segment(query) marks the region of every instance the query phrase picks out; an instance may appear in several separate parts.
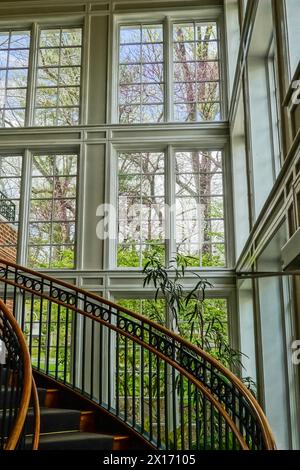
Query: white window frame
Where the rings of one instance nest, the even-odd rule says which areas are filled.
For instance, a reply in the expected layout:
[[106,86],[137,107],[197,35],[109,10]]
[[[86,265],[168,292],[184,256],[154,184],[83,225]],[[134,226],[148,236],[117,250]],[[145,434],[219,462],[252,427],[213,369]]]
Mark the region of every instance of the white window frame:
[[[109,67],[111,70],[111,78],[108,93],[107,119],[109,123],[122,126],[127,125],[119,123],[119,109],[118,96],[119,78],[118,74],[119,66],[119,34],[120,26],[126,25],[163,23],[164,59],[164,79],[165,87],[164,120],[160,123],[146,124],[159,126],[167,123],[179,124],[194,124],[199,125],[208,123],[208,121],[183,123],[179,121],[174,121],[174,116],[173,75],[173,42],[172,27],[173,23],[178,22],[196,21],[203,22],[216,22],[218,27],[219,39],[220,94],[221,112],[221,121],[210,121],[216,123],[226,121],[228,110],[227,96],[226,92],[227,88],[227,80],[225,62],[226,53],[225,48],[225,37],[223,15],[223,7],[213,6],[196,9],[187,8],[184,12],[180,10],[167,12],[163,11],[157,11],[149,13],[115,15],[113,21],[110,38],[112,45],[109,61]],[[133,125],[145,125],[145,123],[138,123]]]
[[58,270],[67,272],[76,270],[80,261],[80,256],[78,238],[81,238],[80,227],[80,207],[81,203],[80,194],[80,174],[82,167],[81,161],[82,161],[81,153],[79,148],[62,145],[58,147],[21,148],[18,150],[14,149],[10,152],[5,151],[0,152],[0,156],[12,156],[16,155],[22,157],[22,166],[20,188],[20,201],[18,225],[18,232],[16,246],[16,263],[27,266],[29,242],[29,227],[31,200],[32,163],[34,155],[55,155],[59,154],[72,155],[77,155],[76,194],[74,198],[76,204],[75,213],[75,237],[73,246],[74,248],[74,266],[67,268],[37,268],[41,271],[54,272]]
[[[143,151],[156,152],[163,152],[165,155],[165,200],[167,205],[174,206],[175,200],[175,175],[174,161],[176,151],[218,151],[222,152],[223,196],[225,251],[225,265],[220,267],[216,266],[206,267],[196,267],[186,268],[189,270],[195,270],[213,272],[227,271],[233,267],[234,259],[234,241],[229,229],[233,222],[232,209],[232,196],[227,189],[230,185],[231,179],[229,157],[229,147],[227,142],[217,142],[213,144],[211,142],[194,142],[162,144],[145,142],[126,144],[110,145],[109,157],[106,166],[106,181],[110,181],[107,189],[106,198],[106,202],[114,207],[116,219],[112,217],[110,221],[109,233],[109,237],[104,239],[104,265],[105,269],[112,270],[119,272],[142,272],[142,267],[121,267],[117,266],[118,223],[117,215],[118,201],[118,153],[143,152]],[[165,242],[166,262],[173,258],[176,252],[175,214],[171,217],[168,210],[165,214],[165,228],[166,238]]]
[[[45,20],[26,22],[22,20],[14,20],[14,28],[8,23],[0,23],[0,31],[19,31],[26,30],[30,31],[29,61],[28,66],[27,89],[26,99],[25,118],[24,126],[9,128],[10,129],[22,129],[35,127],[34,120],[36,85],[39,45],[39,38],[41,29],[77,28],[82,28],[81,63],[80,93],[79,106],[79,119],[78,124],[71,126],[67,126],[67,128],[77,127],[84,124],[85,106],[84,96],[86,87],[86,73],[84,69],[86,65],[86,58],[87,48],[85,43],[86,29],[86,23],[85,18],[76,16],[68,20],[64,19],[59,21],[55,18],[50,17]],[[50,129],[61,129],[63,126],[57,126],[49,126]],[[36,126],[40,129],[48,128],[48,126]],[[1,127],[0,129],[8,129]]]

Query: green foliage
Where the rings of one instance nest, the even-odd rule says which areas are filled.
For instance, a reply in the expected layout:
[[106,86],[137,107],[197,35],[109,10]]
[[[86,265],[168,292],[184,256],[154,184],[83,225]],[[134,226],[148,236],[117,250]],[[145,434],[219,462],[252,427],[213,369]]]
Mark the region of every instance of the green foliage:
[[152,284],[156,288],[155,300],[161,297],[165,300],[166,306],[169,310],[175,324],[175,328],[181,336],[186,338],[210,354],[223,363],[226,367],[240,368],[242,364],[242,353],[232,348],[229,343],[227,324],[227,313],[224,299],[206,299],[206,289],[213,287],[211,283],[202,277],[197,273],[193,273],[195,277],[195,284],[192,289],[187,290],[183,287],[183,283],[187,268],[190,264],[192,258],[178,255],[172,260],[169,267],[162,264],[159,256],[155,254],[149,256],[143,271],[145,275],[144,286]]

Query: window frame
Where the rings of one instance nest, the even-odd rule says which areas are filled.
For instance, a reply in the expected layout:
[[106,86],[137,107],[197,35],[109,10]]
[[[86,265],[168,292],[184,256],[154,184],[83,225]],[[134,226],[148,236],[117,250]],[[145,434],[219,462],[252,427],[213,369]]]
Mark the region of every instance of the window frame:
[[[34,157],[47,155],[45,156],[70,155],[76,155],[76,176],[72,175],[71,177],[76,179],[76,188],[75,197],[65,199],[75,200],[75,214],[74,218],[71,222],[67,221],[66,223],[73,223],[75,228],[74,233],[74,243],[69,245],[62,245],[65,246],[73,246],[74,262],[72,267],[51,267],[52,251],[52,247],[56,245],[51,243],[52,244],[44,245],[50,248],[49,264],[50,266],[44,268],[40,267],[30,266],[34,269],[49,271],[55,271],[57,270],[68,271],[76,269],[78,262],[78,243],[77,243],[79,211],[78,206],[80,201],[79,196],[79,188],[80,180],[79,176],[80,168],[80,150],[64,149],[63,147],[59,149],[41,149],[37,151],[33,150],[30,151],[30,163],[27,176],[30,180],[29,193],[29,197],[27,203],[27,210],[24,219],[26,223],[26,244],[24,256],[25,256],[25,264],[28,265],[29,253],[29,248],[32,246],[37,246],[39,245],[29,243],[30,236],[29,231],[30,225],[36,223],[47,223],[51,225],[51,233],[53,229],[52,225],[59,222],[51,220],[45,222],[37,221],[39,222],[30,221],[32,196],[32,182],[33,178],[32,174],[33,162]],[[53,193],[50,200],[53,201]],[[42,243],[40,246],[44,246]]]
[[[106,167],[106,176],[111,181],[106,196],[106,202],[116,208],[116,219],[110,221],[110,228],[109,233],[114,234],[104,240],[104,252],[106,256],[104,260],[104,265],[107,269],[119,272],[123,271],[128,272],[141,272],[143,267],[127,267],[117,266],[118,226],[118,153],[153,152],[163,152],[165,155],[165,203],[171,206],[175,204],[175,153],[178,151],[184,151],[188,152],[197,151],[220,151],[222,155],[223,204],[225,262],[224,266],[200,266],[188,267],[187,270],[193,270],[213,272],[218,272],[227,271],[233,268],[235,258],[233,237],[230,234],[229,227],[233,224],[232,196],[227,189],[230,185],[231,181],[229,155],[229,146],[227,142],[216,142],[215,145],[206,141],[190,143],[163,143],[159,144],[146,142],[142,143],[111,145],[109,154],[110,154]],[[170,211],[165,211],[165,260],[167,264],[173,258],[176,251],[176,235],[175,224],[176,212],[170,217]]]
[[[21,31],[28,30],[30,33],[29,56],[28,68],[26,100],[25,117],[24,126],[13,127],[11,128],[0,127],[2,130],[13,129],[24,129],[29,128],[48,129],[60,129],[64,127],[70,128],[79,126],[84,124],[83,120],[85,115],[84,97],[86,84],[86,74],[84,70],[84,65],[86,61],[86,49],[85,45],[86,23],[84,17],[74,17],[69,20],[65,20],[57,22],[57,18],[50,18],[45,21],[44,19],[28,22],[20,21],[16,22],[16,26],[12,29],[11,24],[0,24],[0,31]],[[78,124],[74,125],[36,126],[34,121],[35,115],[35,101],[38,66],[39,40],[41,29],[59,29],[61,28],[80,28],[82,32],[81,57],[81,64],[77,66],[81,68],[81,72],[79,90],[79,115]]]
[[[164,68],[164,120],[159,123],[139,123],[129,124],[133,126],[151,125],[158,126],[170,123],[174,125],[198,125],[210,123],[213,125],[227,120],[228,108],[227,91],[227,81],[226,66],[225,62],[226,54],[225,32],[224,28],[223,7],[214,6],[212,7],[204,7],[197,10],[187,8],[185,12],[179,11],[162,12],[158,11],[150,13],[115,15],[113,19],[112,32],[112,48],[110,60],[111,62],[111,84],[108,91],[108,123],[124,126],[128,125],[119,122],[119,104],[118,100],[119,80],[119,65],[120,27],[133,25],[163,23],[163,44],[164,56],[163,60]],[[218,50],[219,54],[220,86],[220,95],[221,117],[220,121],[205,121],[183,122],[174,120],[174,97],[173,66],[173,23],[180,22],[216,22],[219,36],[218,40],[219,46]]]
[[[31,105],[30,100],[30,77],[32,74],[32,59],[33,49],[32,45],[33,33],[33,29],[32,25],[26,25],[25,24],[23,28],[22,25],[18,25],[14,28],[11,27],[11,25],[6,28],[5,25],[0,27],[0,32],[9,32],[10,35],[12,32],[25,31],[29,31],[29,35],[28,60],[28,67],[21,67],[17,69],[22,70],[27,69],[28,71],[27,75],[26,90],[26,104],[24,110],[24,126],[9,127],[1,126],[0,124],[0,129],[5,129],[3,130],[12,129],[23,129],[29,126],[29,110]],[[7,94],[7,87],[4,87],[5,95]],[[9,70],[8,64],[5,70]],[[19,88],[25,88],[24,86]]]

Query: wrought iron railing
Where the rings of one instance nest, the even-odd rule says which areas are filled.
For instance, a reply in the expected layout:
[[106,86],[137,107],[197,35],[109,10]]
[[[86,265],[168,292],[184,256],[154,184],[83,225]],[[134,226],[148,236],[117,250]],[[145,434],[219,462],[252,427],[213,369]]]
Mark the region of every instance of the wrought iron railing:
[[0,215],[2,216],[8,221],[13,223],[16,219],[16,205],[9,199],[7,197],[4,193],[0,191]]
[[155,448],[184,450],[247,449],[255,450],[275,448],[273,437],[265,416],[255,398],[239,379],[221,364],[202,350],[165,328],[144,317],[91,293],[43,274],[0,260],[0,290],[5,302],[10,302],[17,317],[27,337],[33,365],[37,370],[75,390],[104,408],[136,432]]
[[29,351],[25,339],[21,330],[14,317],[5,304],[0,299],[0,346],[1,350],[0,357],[0,450],[6,450],[23,449],[29,444],[31,439],[26,439],[26,420],[30,402],[31,392],[33,389],[33,400],[34,414],[32,448],[36,449],[38,445],[39,421],[39,409],[36,390],[32,375]]

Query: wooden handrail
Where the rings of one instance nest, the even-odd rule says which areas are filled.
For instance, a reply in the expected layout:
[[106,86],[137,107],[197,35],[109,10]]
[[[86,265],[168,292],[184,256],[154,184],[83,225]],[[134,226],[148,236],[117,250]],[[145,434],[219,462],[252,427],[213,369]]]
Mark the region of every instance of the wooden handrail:
[[17,417],[10,432],[5,446],[5,450],[14,450],[17,445],[24,427],[25,422],[29,406],[32,386],[32,376],[31,361],[29,352],[25,338],[15,318],[0,298],[0,309],[3,313],[12,327],[13,330],[18,340],[20,346],[23,363],[23,374],[22,393]]
[[[179,345],[194,353],[206,361],[229,381],[244,397],[247,401],[258,423],[261,430],[266,449],[276,449],[275,443],[271,429],[264,413],[262,409],[252,394],[245,386],[239,378],[235,376],[232,372],[203,350],[161,325],[154,322],[146,317],[131,311],[108,300],[100,296],[77,287],[71,284],[40,272],[37,272],[6,260],[0,259],[0,264],[12,267],[14,269],[33,276],[35,278],[39,277],[61,287],[85,296],[109,307],[111,307],[137,320],[146,324],[175,341]],[[230,421],[230,417],[205,386],[177,364],[168,358],[164,356],[158,351],[141,342],[136,338],[132,337],[114,325],[110,325],[105,321],[73,305],[52,297],[44,292],[42,293],[24,285],[20,286],[15,280],[5,279],[4,282],[13,286],[35,294],[48,300],[67,307],[71,310],[100,323],[142,345],[168,362],[201,389],[201,390],[215,405],[228,423],[231,428],[238,433],[234,423]],[[245,448],[244,444],[240,442],[242,448]]]
[[38,394],[37,389],[34,378],[32,376],[32,397],[33,401],[34,419],[34,432],[33,437],[32,450],[37,450],[39,445],[40,429],[40,411]]

